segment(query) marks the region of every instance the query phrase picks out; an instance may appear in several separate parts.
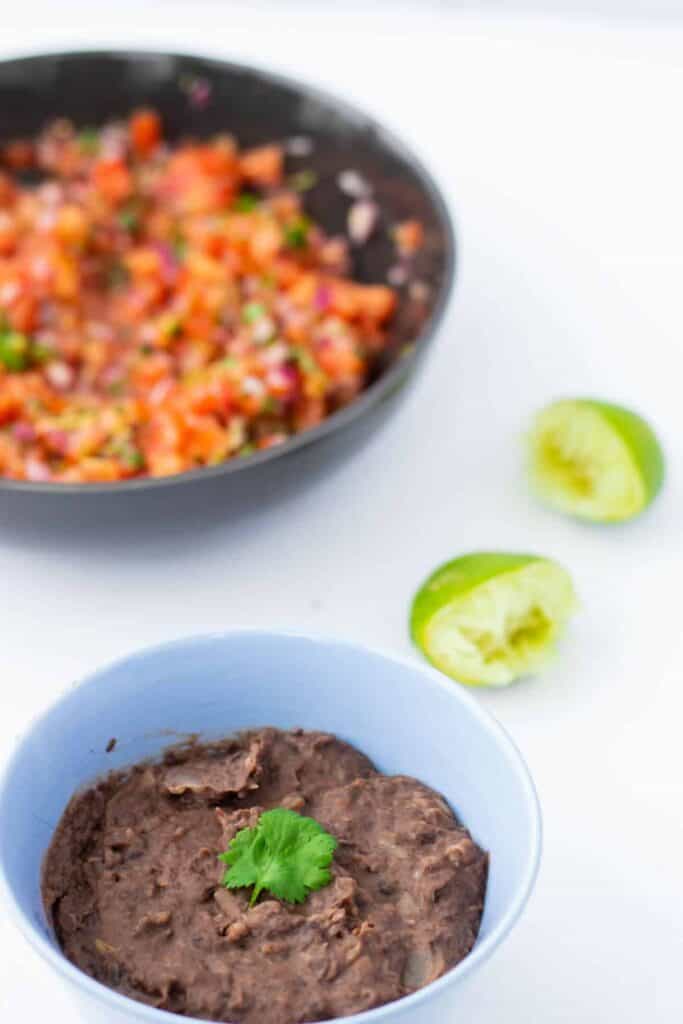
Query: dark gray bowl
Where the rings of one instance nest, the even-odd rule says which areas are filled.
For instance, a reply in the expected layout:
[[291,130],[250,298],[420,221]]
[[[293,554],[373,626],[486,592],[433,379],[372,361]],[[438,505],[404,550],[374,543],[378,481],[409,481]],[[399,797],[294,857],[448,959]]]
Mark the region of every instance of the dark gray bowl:
[[[312,168],[319,182],[307,195],[306,204],[312,215],[330,231],[343,233],[349,201],[335,182],[340,171],[353,167],[373,185],[376,198],[388,223],[414,217],[424,223],[426,242],[415,263],[414,278],[427,286],[420,297],[403,290],[386,352],[374,368],[370,385],[354,402],[311,429],[274,448],[218,465],[164,478],[139,478],[107,484],[60,484],[17,481],[0,478],[0,490],[78,495],[147,490],[223,476],[263,465],[343,428],[394,393],[416,368],[442,318],[454,277],[455,253],[453,229],[445,203],[427,170],[399,140],[359,110],[310,86],[258,69],[202,57],[144,52],[79,52],[36,56],[0,62],[0,141],[35,134],[47,121],[64,115],[84,127],[129,113],[135,106],[150,105],[161,111],[169,137],[209,135],[220,131],[234,133],[244,145],[300,136],[311,137],[315,146],[310,156],[290,159],[290,169]],[[354,275],[364,282],[383,282],[396,257],[387,233],[382,231],[356,253]],[[187,82],[201,78],[210,84],[210,99],[199,105],[188,96]]]

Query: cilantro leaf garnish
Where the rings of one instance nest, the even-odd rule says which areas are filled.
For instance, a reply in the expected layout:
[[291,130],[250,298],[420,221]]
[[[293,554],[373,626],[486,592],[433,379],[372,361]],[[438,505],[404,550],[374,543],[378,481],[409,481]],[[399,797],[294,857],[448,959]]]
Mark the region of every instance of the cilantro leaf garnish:
[[253,906],[261,892],[266,889],[278,899],[293,903],[302,903],[309,893],[328,885],[332,878],[330,867],[337,842],[318,822],[288,809],[276,808],[262,814],[256,826],[239,831],[231,842],[226,853],[219,856],[219,860],[230,866],[221,883],[228,888],[254,887],[249,905]]

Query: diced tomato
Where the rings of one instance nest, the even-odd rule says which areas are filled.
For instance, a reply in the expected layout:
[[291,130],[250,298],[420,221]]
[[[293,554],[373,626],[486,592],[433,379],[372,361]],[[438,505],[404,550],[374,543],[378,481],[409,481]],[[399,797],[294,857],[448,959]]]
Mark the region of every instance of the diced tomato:
[[371,320],[383,323],[393,315],[396,307],[396,294],[391,288],[380,285],[356,285],[357,312]]
[[18,239],[18,226],[15,221],[11,216],[0,209],[0,256],[8,256],[13,253],[16,247]]
[[311,308],[319,285],[319,278],[314,273],[300,273],[288,291],[288,296],[292,302],[298,306]]
[[17,195],[17,191],[15,186],[10,177],[0,171],[0,209],[7,207],[14,203]]
[[33,144],[27,140],[16,140],[7,144],[2,151],[2,156],[5,164],[13,170],[18,171],[25,170],[33,166],[35,159],[35,152]]
[[133,178],[128,168],[122,159],[108,159],[98,161],[93,170],[93,178],[96,189],[109,200],[117,204],[130,197],[133,190]]
[[315,398],[303,397],[297,404],[295,411],[295,417],[296,429],[300,431],[311,428],[321,422],[325,416],[325,402],[320,398]]
[[284,158],[282,148],[276,145],[266,145],[248,150],[241,156],[239,165],[242,174],[247,182],[263,187],[272,187],[280,184],[283,176]]
[[249,252],[255,264],[260,267],[269,266],[282,246],[282,228],[274,221],[266,221],[257,225],[252,232],[249,243]]
[[187,453],[191,459],[197,462],[207,464],[213,464],[224,460],[230,451],[230,439],[228,433],[212,415],[188,417],[186,421],[187,438],[186,445]]
[[133,114],[129,123],[129,129],[132,145],[137,154],[142,157],[149,156],[157,147],[161,139],[161,120],[158,114],[152,110],[142,109]]
[[75,245],[83,245],[89,231],[88,219],[82,207],[75,204],[65,204],[58,212],[55,227],[55,234],[59,240],[65,243]]
[[164,379],[171,376],[173,363],[169,355],[164,352],[156,352],[145,356],[134,366],[131,372],[131,382],[135,388],[144,390]]
[[423,245],[424,239],[424,229],[422,223],[414,219],[401,222],[394,228],[394,239],[399,252],[405,255],[412,255]]

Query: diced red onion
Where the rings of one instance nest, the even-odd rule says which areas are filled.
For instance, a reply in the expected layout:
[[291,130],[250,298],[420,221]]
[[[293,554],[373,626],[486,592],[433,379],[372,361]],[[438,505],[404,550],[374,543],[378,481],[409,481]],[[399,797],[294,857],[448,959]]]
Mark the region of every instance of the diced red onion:
[[26,478],[31,481],[38,482],[43,482],[51,479],[51,471],[45,462],[35,456],[31,455],[26,459],[25,466]]
[[259,378],[251,375],[244,378],[241,385],[241,389],[243,393],[252,396],[259,397],[264,393],[265,389],[264,382]]
[[69,436],[67,432],[57,429],[46,431],[43,437],[46,445],[58,454],[63,455],[67,453],[69,446]]
[[18,421],[13,425],[12,432],[13,437],[18,441],[22,443],[32,443],[36,438],[36,431],[32,424],[25,421]]
[[44,370],[44,374],[51,386],[58,390],[66,390],[74,384],[75,374],[73,368],[67,363],[60,361],[54,361],[47,364]]
[[148,400],[150,404],[155,405],[163,403],[173,388],[173,381],[167,379],[158,381],[150,390],[148,394]]
[[158,336],[158,328],[153,322],[145,322],[140,327],[138,333],[138,339],[140,344],[145,345],[150,345],[156,343]]
[[398,288],[403,286],[407,283],[409,274],[407,268],[399,263],[389,268],[387,275],[387,282],[393,287]]
[[52,268],[50,263],[44,256],[35,256],[31,262],[30,267],[31,275],[34,281],[45,282],[51,279],[52,273]]
[[281,444],[287,441],[287,434],[280,432],[272,434],[267,437],[262,439],[259,444],[259,449],[264,450]]
[[100,321],[90,321],[87,326],[87,333],[97,341],[108,342],[113,340],[115,333],[113,328],[110,324]]
[[67,142],[72,139],[74,135],[74,127],[71,121],[66,118],[59,118],[50,124],[47,130],[46,137],[54,140]]
[[277,391],[282,397],[284,392],[286,396],[290,396],[298,389],[299,383],[299,376],[297,371],[293,366],[287,365],[269,371],[266,378],[266,382],[269,389]]
[[212,93],[212,87],[210,82],[205,78],[198,77],[192,80],[188,89],[188,95],[190,104],[196,109],[205,109],[208,105],[210,101]]
[[123,159],[127,154],[129,146],[129,136],[127,126],[121,123],[114,123],[106,126],[102,129],[99,138],[99,155],[105,159]]
[[376,203],[367,199],[362,199],[355,202],[349,209],[347,223],[348,234],[353,244],[360,246],[367,242],[377,227],[379,215],[379,209]]
[[337,182],[338,186],[343,193],[351,198],[358,199],[367,198],[372,195],[372,187],[360,173],[353,169],[348,169],[341,172],[337,177]]
[[123,373],[121,367],[115,366],[107,366],[102,372],[100,376],[100,381],[102,386],[107,389],[117,385],[122,381]]
[[286,154],[293,157],[307,157],[313,152],[314,146],[312,139],[306,136],[296,136],[287,139],[284,146]]
[[167,285],[175,280],[178,270],[178,262],[175,254],[171,246],[166,242],[159,241],[154,243],[154,247],[160,258],[163,279]]
[[252,340],[257,344],[265,344],[272,338],[275,332],[275,325],[271,318],[267,316],[262,316],[253,324],[252,331]]
[[47,209],[40,214],[37,219],[37,226],[39,230],[48,232],[53,229],[57,222],[57,214],[55,210],[51,209]]
[[47,206],[54,207],[60,205],[64,197],[64,190],[63,186],[56,182],[47,182],[39,186],[37,190],[38,197],[41,202]]
[[271,367],[278,367],[288,359],[289,355],[289,349],[287,345],[281,342],[275,342],[264,349],[260,356],[261,362],[265,365]]
[[409,290],[409,296],[413,301],[420,302],[427,302],[432,292],[429,285],[422,281],[417,280],[411,283]]
[[294,308],[290,299],[285,294],[277,294],[274,299],[273,304],[273,308],[277,316],[284,321],[291,313]]
[[314,302],[315,308],[321,311],[325,311],[330,308],[332,300],[332,292],[329,286],[325,285],[320,285],[317,289],[314,298]]
[[37,343],[47,349],[53,350],[57,345],[57,336],[54,330],[44,328],[35,332],[34,337]]
[[255,295],[259,289],[259,281],[257,277],[253,275],[249,275],[244,277],[241,283],[243,294],[247,297],[251,297]]
[[332,271],[343,275],[348,271],[349,255],[349,246],[348,241],[345,237],[339,236],[333,236],[325,241],[320,250],[320,259],[323,264]]
[[18,298],[21,292],[21,287],[19,283],[15,281],[6,281],[0,288],[0,304],[5,305],[10,305]]

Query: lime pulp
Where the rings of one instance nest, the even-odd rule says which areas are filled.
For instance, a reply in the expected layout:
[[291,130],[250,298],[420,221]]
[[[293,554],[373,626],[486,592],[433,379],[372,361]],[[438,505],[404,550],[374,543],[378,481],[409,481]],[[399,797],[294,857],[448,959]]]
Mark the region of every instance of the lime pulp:
[[542,500],[568,514],[597,522],[617,522],[629,520],[640,514],[653,500],[662,486],[664,475],[664,457],[660,443],[649,424],[635,412],[620,406],[591,399],[560,400],[544,408],[536,417],[530,437],[530,467],[533,485]]
[[438,568],[425,582],[414,597],[410,623],[413,641],[432,664],[450,677],[470,686],[505,686],[524,676],[538,673],[547,663],[576,605],[576,597],[571,579],[566,571],[554,561],[533,555],[481,552],[460,557]]

